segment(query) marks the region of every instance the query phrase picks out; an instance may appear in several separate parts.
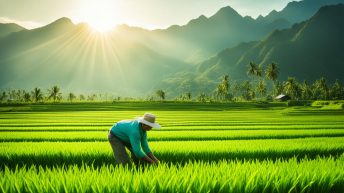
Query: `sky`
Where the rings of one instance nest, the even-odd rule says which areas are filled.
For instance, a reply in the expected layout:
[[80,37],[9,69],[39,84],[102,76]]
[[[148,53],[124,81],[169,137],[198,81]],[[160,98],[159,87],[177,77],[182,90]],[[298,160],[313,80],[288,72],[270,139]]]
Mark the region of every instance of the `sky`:
[[0,23],[16,23],[26,28],[30,29],[46,25],[62,17],[68,17],[76,24],[82,22],[90,23],[90,25],[103,30],[114,27],[116,25],[125,23],[131,26],[137,26],[149,29],[166,28],[174,24],[181,25],[185,25],[189,21],[202,15],[209,17],[214,14],[221,8],[227,6],[231,6],[243,16],[247,15],[255,18],[260,14],[264,16],[273,10],[281,11],[291,0],[0,0]]

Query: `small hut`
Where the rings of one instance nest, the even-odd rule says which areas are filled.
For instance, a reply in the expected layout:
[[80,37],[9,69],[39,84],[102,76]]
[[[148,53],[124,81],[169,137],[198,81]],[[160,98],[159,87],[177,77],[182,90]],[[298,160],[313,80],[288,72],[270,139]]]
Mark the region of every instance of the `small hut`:
[[277,96],[276,95],[275,100],[280,101],[285,101],[290,100],[290,97],[287,95],[281,94]]

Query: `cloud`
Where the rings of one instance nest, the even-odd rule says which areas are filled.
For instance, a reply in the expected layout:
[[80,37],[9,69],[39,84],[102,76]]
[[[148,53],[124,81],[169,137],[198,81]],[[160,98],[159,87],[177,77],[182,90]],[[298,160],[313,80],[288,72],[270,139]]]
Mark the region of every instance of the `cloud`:
[[43,24],[33,21],[22,21],[13,19],[6,17],[0,17],[0,23],[15,23],[27,29],[32,29],[37,28],[43,26]]

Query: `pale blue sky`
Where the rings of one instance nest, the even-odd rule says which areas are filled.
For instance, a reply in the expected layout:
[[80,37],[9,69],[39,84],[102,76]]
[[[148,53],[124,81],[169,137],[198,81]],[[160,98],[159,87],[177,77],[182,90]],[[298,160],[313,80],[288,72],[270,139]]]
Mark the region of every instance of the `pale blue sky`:
[[29,28],[36,27],[50,23],[55,20],[62,17],[68,17],[72,19],[74,23],[84,22],[97,23],[101,20],[103,25],[114,25],[124,23],[131,25],[139,26],[152,29],[157,28],[165,28],[171,25],[176,24],[181,25],[185,24],[190,20],[196,18],[201,15],[210,16],[217,12],[221,7],[230,6],[239,12],[243,16],[249,15],[255,18],[260,14],[265,15],[274,9],[279,11],[285,7],[290,0],[0,0],[0,23],[11,22],[15,22]]

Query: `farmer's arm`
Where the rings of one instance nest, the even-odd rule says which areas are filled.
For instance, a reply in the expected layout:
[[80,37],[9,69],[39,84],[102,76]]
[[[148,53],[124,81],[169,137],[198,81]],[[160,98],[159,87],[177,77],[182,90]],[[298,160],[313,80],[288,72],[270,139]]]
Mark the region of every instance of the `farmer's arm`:
[[155,162],[156,162],[160,161],[155,157],[150,148],[148,144],[147,138],[147,134],[146,132],[143,136],[141,143],[142,148],[144,152],[145,152],[147,156]]
[[141,142],[139,138],[134,136],[130,136],[129,138],[132,148],[133,152],[137,158],[142,159],[142,160],[151,164],[153,164],[156,162],[154,161],[149,157],[141,151],[140,142]]

